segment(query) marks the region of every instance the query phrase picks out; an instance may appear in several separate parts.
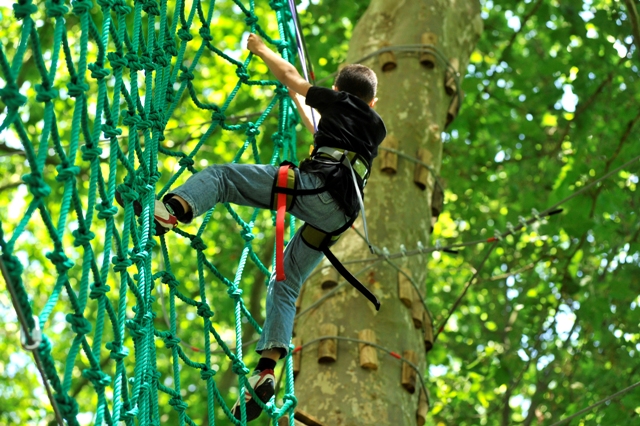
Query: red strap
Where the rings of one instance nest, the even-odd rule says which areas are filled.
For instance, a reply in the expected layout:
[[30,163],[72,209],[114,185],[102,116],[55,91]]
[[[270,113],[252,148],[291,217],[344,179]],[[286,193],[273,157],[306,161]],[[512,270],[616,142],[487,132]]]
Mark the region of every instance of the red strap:
[[[284,263],[283,259],[284,245],[284,240],[285,218],[287,195],[283,193],[277,193],[276,234],[276,281],[281,281],[285,280]],[[290,166],[281,166],[278,171],[277,187],[283,188],[287,188],[288,172]]]

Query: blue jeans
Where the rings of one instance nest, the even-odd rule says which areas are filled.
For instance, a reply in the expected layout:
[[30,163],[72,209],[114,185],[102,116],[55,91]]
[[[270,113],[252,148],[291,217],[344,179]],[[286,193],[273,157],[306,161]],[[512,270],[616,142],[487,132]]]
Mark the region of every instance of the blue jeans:
[[[205,213],[217,203],[229,202],[235,204],[271,210],[271,192],[278,167],[269,165],[226,164],[212,166],[190,177],[186,183],[169,193],[180,196],[190,205],[194,217]],[[299,229],[286,247],[284,255],[284,269],[286,276],[285,281],[276,281],[275,272],[271,273],[266,302],[266,317],[261,337],[256,348],[258,352],[269,349],[281,349],[287,353],[291,337],[296,309],[295,304],[302,284],[323,258],[322,252],[310,248],[302,241]],[[297,196],[289,211],[295,217],[327,232],[337,230],[349,220],[328,192],[324,192],[316,195]],[[313,174],[299,171],[298,189],[314,189],[323,186],[323,179]]]

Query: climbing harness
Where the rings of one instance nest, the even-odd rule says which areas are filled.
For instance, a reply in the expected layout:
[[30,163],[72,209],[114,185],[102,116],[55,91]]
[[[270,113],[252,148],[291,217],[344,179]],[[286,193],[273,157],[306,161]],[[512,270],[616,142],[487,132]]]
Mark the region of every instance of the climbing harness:
[[[281,281],[285,279],[284,264],[284,218],[286,210],[292,206],[297,196],[317,194],[327,191],[327,187],[323,186],[319,188],[304,190],[297,188],[298,174],[298,168],[290,162],[284,162],[280,166],[276,175],[272,191],[272,207],[276,212],[276,280]],[[345,225],[334,231],[328,232],[306,223],[302,227],[300,232],[303,241],[308,247],[322,252],[336,269],[348,282],[365,296],[379,311],[380,303],[374,294],[349,272],[333,254],[330,249],[339,239],[343,232],[350,228],[356,219],[359,212],[356,212]],[[349,169],[363,216],[365,238],[372,253],[375,253],[369,241],[362,195],[358,181],[359,176],[363,188],[370,174],[369,166],[359,154],[342,149],[326,147],[315,148],[309,160],[338,167],[343,166]]]

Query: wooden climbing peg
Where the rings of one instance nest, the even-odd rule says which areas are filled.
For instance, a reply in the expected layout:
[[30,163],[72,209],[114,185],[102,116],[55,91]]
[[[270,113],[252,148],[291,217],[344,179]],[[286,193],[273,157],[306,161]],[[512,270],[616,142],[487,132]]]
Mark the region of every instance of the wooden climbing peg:
[[424,314],[423,324],[424,330],[424,335],[425,351],[428,353],[433,347],[434,336],[433,331],[433,324],[429,314],[425,309]]
[[[424,191],[428,186],[431,174],[429,170],[422,164],[416,163],[415,167],[414,176],[414,182],[420,189]],[[431,152],[423,148],[419,148],[417,153],[417,157],[419,161],[426,164],[431,165],[433,156],[432,156]]]
[[[372,370],[378,370],[378,363],[377,350],[373,347],[364,343],[359,343],[360,361],[360,366],[365,369]],[[376,343],[376,336],[374,331],[369,329],[363,329],[358,334],[358,339],[363,340],[369,342]]]
[[397,173],[398,161],[398,155],[394,152],[388,151],[383,148],[387,148],[397,150],[398,148],[398,140],[393,134],[389,134],[383,141],[381,145],[382,149],[380,149],[379,153],[380,163],[380,167],[381,171],[386,173],[393,174]]
[[[303,352],[299,350],[297,351],[292,353],[293,368],[293,372],[294,378],[300,372],[301,364],[301,352]],[[302,341],[301,337],[294,337],[292,340],[293,346],[294,344],[294,349],[299,347],[302,346]]]
[[[380,66],[383,72],[388,72],[393,70],[397,68],[397,62],[395,54],[393,51],[385,51],[379,54],[378,59]],[[382,48],[389,47],[390,43],[386,41],[383,41],[380,46]]]
[[338,281],[340,276],[337,270],[332,266],[326,267],[321,270],[321,288],[324,290],[330,289],[335,287],[338,285]]
[[432,209],[432,219],[435,218],[436,222],[443,209],[444,199],[444,195],[442,187],[439,185],[435,185],[432,194],[431,211]]
[[410,271],[406,268],[402,268],[402,272],[398,270],[398,289],[399,297],[403,304],[409,308],[413,307],[412,306],[413,300],[413,296],[415,291],[409,277],[411,277]]
[[445,91],[449,96],[457,94],[456,78],[459,70],[459,60],[456,58],[450,58],[449,63],[451,64],[451,68],[447,67],[445,74]]
[[[412,394],[415,392],[416,380],[416,372],[414,368],[408,363],[403,361],[402,366],[402,377],[401,381],[402,385],[408,392]],[[403,357],[408,361],[415,365],[417,364],[417,355],[414,351],[408,350],[403,352]]]
[[[318,345],[318,363],[331,363],[337,361],[337,339],[327,338],[320,341]],[[320,325],[320,336],[338,336],[338,328],[335,324],[325,323]]]
[[452,99],[448,109],[447,114],[445,128],[446,129],[457,116],[460,103],[460,99],[463,94],[463,91],[458,92]]
[[435,33],[427,32],[422,34],[421,39],[421,43],[424,45],[429,45],[430,51],[428,50],[423,51],[420,56],[420,63],[427,68],[432,69],[435,67],[436,61],[436,57],[434,51],[437,47],[437,36]]
[[427,399],[424,389],[421,388],[417,412],[416,413],[417,426],[423,426],[426,421],[426,417],[429,411],[429,405]]
[[418,329],[422,327],[423,323],[424,311],[425,311],[422,299],[414,288],[414,296],[412,304],[412,317],[415,329]]

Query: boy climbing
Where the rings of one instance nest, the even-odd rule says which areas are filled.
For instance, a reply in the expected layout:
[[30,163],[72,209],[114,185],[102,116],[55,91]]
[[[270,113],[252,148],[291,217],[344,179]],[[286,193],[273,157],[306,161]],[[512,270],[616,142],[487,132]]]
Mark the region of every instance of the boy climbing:
[[[296,311],[295,304],[301,285],[325,255],[332,256],[327,247],[337,240],[337,236],[352,224],[362,205],[361,194],[379,146],[387,133],[381,117],[372,108],[376,103],[377,78],[373,70],[361,65],[346,66],[337,76],[333,90],[310,85],[298,72],[295,67],[267,47],[259,36],[251,33],[246,46],[252,53],[261,58],[279,81],[288,88],[305,125],[314,135],[314,150],[311,157],[302,162],[299,169],[288,165],[281,167],[259,164],[236,164],[214,165],[190,177],[186,183],[170,192],[155,205],[156,235],[171,231],[178,221],[187,223],[220,203],[226,202],[265,209],[279,209],[284,216],[284,199],[289,198],[290,204],[286,206],[290,214],[305,222],[305,226],[299,229],[286,247],[282,261],[283,269],[276,267],[270,278],[267,295],[265,323],[256,351],[262,355],[248,383],[264,403],[274,395],[274,369],[278,360],[287,354]],[[247,421],[256,419],[262,410],[249,392],[245,392]],[[377,299],[344,269],[343,274],[354,279],[349,281],[378,306]],[[321,116],[316,132],[311,117],[311,107]],[[236,419],[241,419],[239,399],[232,410]]]

